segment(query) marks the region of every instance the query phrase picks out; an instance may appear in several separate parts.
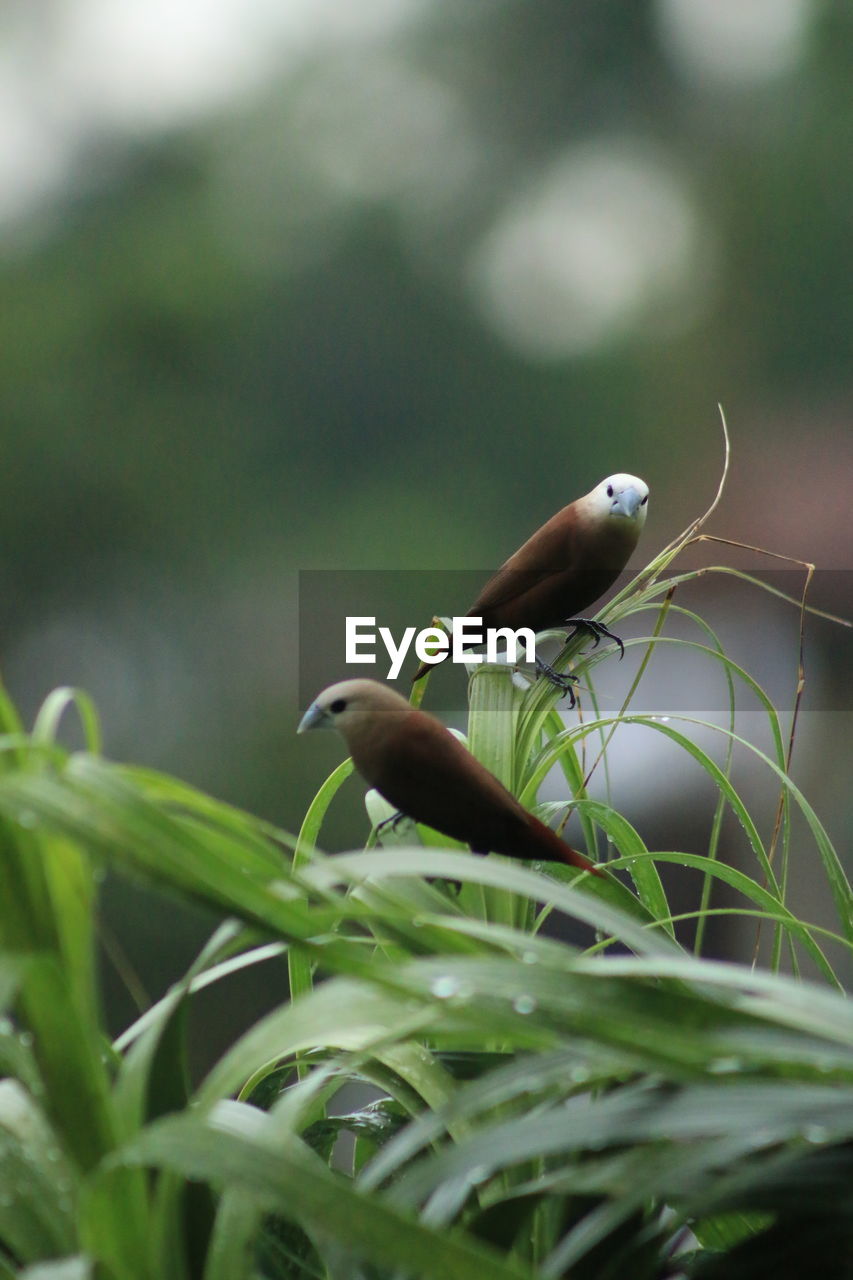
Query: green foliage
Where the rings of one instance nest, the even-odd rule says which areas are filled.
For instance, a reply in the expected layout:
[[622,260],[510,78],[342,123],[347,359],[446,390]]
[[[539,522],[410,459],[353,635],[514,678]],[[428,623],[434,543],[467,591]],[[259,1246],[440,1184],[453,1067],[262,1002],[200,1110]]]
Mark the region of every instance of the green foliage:
[[[785,1255],[839,1276],[853,1256],[853,1018],[836,971],[853,946],[850,887],[824,828],[788,775],[785,736],[773,706],[702,625],[697,648],[724,671],[733,703],[739,683],[757,694],[771,729],[769,754],[724,728],[721,764],[691,738],[692,726],[623,712],[564,726],[546,683],[518,689],[506,670],[482,668],[471,682],[470,746],[534,808],[544,776],[556,765],[571,793],[591,856],[610,854],[603,878],[415,843],[327,857],[315,847],[348,765],[341,765],[318,793],[298,840],[168,777],[101,759],[95,713],[84,698],[55,693],[27,736],[7,701],[0,702],[0,1003],[0,1276],[131,1280],[289,1280],[399,1277],[474,1278],[753,1277],[771,1274]],[[109,1047],[105,1037],[93,961],[98,885],[104,867],[204,905],[225,919],[186,974]],[[649,851],[627,818],[586,791],[585,743],[607,745],[624,722],[667,735],[713,783],[718,802],[706,854]],[[199,992],[276,956],[287,957],[293,994],[234,1040],[195,1083],[186,1068],[188,1014]],[[695,877],[697,912],[708,914],[706,884],[722,880],[775,940],[766,970],[717,962],[683,946],[662,873],[671,861]],[[831,888],[838,928],[819,928],[797,917],[780,859],[807,858]],[[659,602],[645,657],[672,640],[663,634],[672,606],[664,556],[608,609],[609,623]],[[749,751],[780,787],[779,828],[763,835],[734,776],[732,746]],[[717,856],[722,813],[739,821],[754,872],[726,867]],[[56,740],[62,713],[76,702],[90,749],[68,754]],[[364,1102],[342,1115],[339,1094],[357,1084]],[[604,654],[596,650],[579,661],[587,686]],[[585,942],[565,942],[561,921]],[[817,979],[796,976],[806,958]]]

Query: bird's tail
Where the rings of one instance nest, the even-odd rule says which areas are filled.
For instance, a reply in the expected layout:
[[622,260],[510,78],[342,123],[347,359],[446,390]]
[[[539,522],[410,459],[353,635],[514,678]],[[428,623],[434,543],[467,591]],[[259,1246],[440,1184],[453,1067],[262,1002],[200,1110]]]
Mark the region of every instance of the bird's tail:
[[[430,663],[422,662],[412,678],[412,684],[417,682],[440,662],[444,661],[448,655],[445,653],[437,657],[437,661]],[[432,624],[436,628],[446,629],[444,625],[439,618],[435,617]]]
[[[417,682],[438,664],[422,662],[412,678],[412,684]],[[445,655],[439,660],[443,661]]]
[[599,868],[582,854],[563,841],[554,831],[532,814],[528,814],[528,829],[530,833],[529,857],[540,860],[561,862],[590,872],[600,877],[604,874]]

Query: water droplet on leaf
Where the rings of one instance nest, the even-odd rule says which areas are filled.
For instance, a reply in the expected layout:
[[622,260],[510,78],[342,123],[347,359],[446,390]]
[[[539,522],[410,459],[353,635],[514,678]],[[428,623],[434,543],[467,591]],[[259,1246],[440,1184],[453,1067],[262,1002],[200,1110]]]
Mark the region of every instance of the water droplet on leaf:
[[721,1057],[710,1062],[708,1066],[709,1073],[718,1074],[724,1074],[733,1073],[743,1069],[743,1063],[737,1057]]
[[536,999],[532,995],[526,994],[519,994],[513,1000],[513,1007],[517,1013],[524,1015],[530,1014],[536,1009],[537,1003]]
[[461,989],[461,985],[458,979],[452,976],[442,976],[433,980],[430,985],[430,989],[433,995],[440,999],[447,999],[458,995]]

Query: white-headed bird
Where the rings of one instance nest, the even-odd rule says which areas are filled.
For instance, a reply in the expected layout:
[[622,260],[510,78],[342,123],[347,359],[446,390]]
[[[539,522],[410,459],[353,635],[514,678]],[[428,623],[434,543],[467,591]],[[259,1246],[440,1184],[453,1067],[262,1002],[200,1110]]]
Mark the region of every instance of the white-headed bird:
[[[565,625],[590,630],[597,642],[605,634],[622,646],[621,641],[601,623],[578,616],[608,590],[624,568],[637,543],[646,518],[649,492],[646,482],[635,476],[619,473],[602,480],[596,487],[553,515],[490,578],[465,616],[482,619],[484,629],[509,628],[515,631],[527,627],[535,633]],[[423,662],[412,679],[417,682],[434,664]],[[555,675],[543,662],[538,664],[547,674]]]

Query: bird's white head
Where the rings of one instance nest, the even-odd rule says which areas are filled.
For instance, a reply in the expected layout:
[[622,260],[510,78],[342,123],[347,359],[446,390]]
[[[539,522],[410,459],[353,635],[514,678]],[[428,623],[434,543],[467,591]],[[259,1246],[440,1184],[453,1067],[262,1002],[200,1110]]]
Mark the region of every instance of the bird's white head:
[[643,527],[647,514],[649,490],[647,485],[641,478],[625,473],[618,473],[603,479],[587,496],[586,502],[591,515],[599,518],[607,516],[622,521],[630,521],[636,528],[636,534]]
[[298,726],[297,733],[302,733],[310,729],[326,727],[335,728],[346,737],[352,733],[358,733],[359,728],[374,721],[377,715],[388,714],[399,717],[412,711],[410,704],[392,688],[377,681],[366,679],[353,679],[336,683],[323,690],[305,712]]

